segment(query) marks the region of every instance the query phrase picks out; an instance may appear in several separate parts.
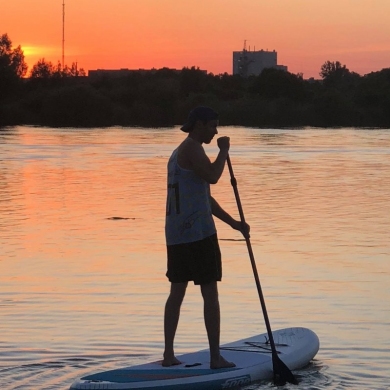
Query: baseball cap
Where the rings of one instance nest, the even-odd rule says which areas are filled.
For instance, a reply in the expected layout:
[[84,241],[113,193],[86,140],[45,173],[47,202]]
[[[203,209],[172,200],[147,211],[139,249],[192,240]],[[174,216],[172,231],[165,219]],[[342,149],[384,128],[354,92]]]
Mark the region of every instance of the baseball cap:
[[190,111],[188,118],[186,122],[181,128],[182,131],[186,132],[190,132],[198,119],[202,121],[205,122],[212,120],[218,119],[218,113],[212,109],[208,107],[203,106],[199,106]]

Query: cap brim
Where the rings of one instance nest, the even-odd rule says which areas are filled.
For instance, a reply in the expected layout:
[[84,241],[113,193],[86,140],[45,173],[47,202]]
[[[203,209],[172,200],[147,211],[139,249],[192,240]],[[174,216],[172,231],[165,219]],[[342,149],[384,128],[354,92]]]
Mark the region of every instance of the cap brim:
[[180,129],[184,132],[189,132],[191,130],[192,126],[192,124],[190,123],[185,123]]

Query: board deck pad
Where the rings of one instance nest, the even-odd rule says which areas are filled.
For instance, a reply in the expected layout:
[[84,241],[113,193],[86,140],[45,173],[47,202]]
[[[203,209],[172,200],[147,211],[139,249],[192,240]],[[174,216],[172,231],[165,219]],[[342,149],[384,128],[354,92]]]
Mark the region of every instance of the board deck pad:
[[[71,385],[70,390],[128,390],[133,389],[164,390],[197,390],[228,389],[250,384],[255,381],[273,378],[272,355],[267,333],[229,343],[221,346],[221,353],[227,360],[235,363],[237,367],[218,369],[210,369],[210,361],[208,349],[176,356],[183,364],[163,368],[160,361],[158,361],[101,372],[85,376],[77,380]],[[314,358],[319,348],[319,339],[314,332],[306,328],[297,327],[273,331],[273,336],[278,356],[292,371],[304,367]]]

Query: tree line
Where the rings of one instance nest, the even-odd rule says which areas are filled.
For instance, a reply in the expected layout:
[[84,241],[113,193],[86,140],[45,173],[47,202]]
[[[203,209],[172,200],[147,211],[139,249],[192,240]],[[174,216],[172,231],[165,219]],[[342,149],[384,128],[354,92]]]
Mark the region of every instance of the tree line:
[[183,123],[190,109],[198,105],[209,105],[220,113],[220,124],[259,127],[301,127],[305,126],[328,127],[390,127],[390,68],[360,76],[338,61],[327,61],[321,66],[319,80],[304,80],[302,74],[295,74],[275,69],[266,69],[258,76],[243,77],[236,75],[207,73],[195,67],[176,70],[166,68],[147,71],[133,71],[120,78],[110,77],[104,74],[94,78],[86,77],[85,71],[73,63],[70,67],[52,64],[44,59],[39,60],[28,73],[21,46],[14,48],[7,34],[0,35],[0,126],[21,124],[63,127],[128,126],[165,127]]

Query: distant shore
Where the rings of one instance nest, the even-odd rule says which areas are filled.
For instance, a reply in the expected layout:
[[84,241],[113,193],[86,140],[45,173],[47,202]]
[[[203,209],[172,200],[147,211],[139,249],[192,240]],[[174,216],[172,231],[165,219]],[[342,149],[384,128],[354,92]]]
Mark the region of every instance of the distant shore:
[[190,109],[198,105],[209,105],[220,113],[220,125],[232,125],[258,127],[303,127],[307,126],[324,127],[390,127],[390,68],[362,76],[349,72],[342,74],[330,74],[322,80],[304,80],[301,76],[274,69],[266,69],[260,75],[246,78],[234,75],[214,75],[195,68],[185,68],[180,71],[165,68],[151,72],[136,72],[121,78],[99,77],[74,77],[62,79],[40,78],[25,80],[0,103],[0,126],[25,125],[35,125],[59,127],[95,127],[118,126],[168,127],[183,123]]

